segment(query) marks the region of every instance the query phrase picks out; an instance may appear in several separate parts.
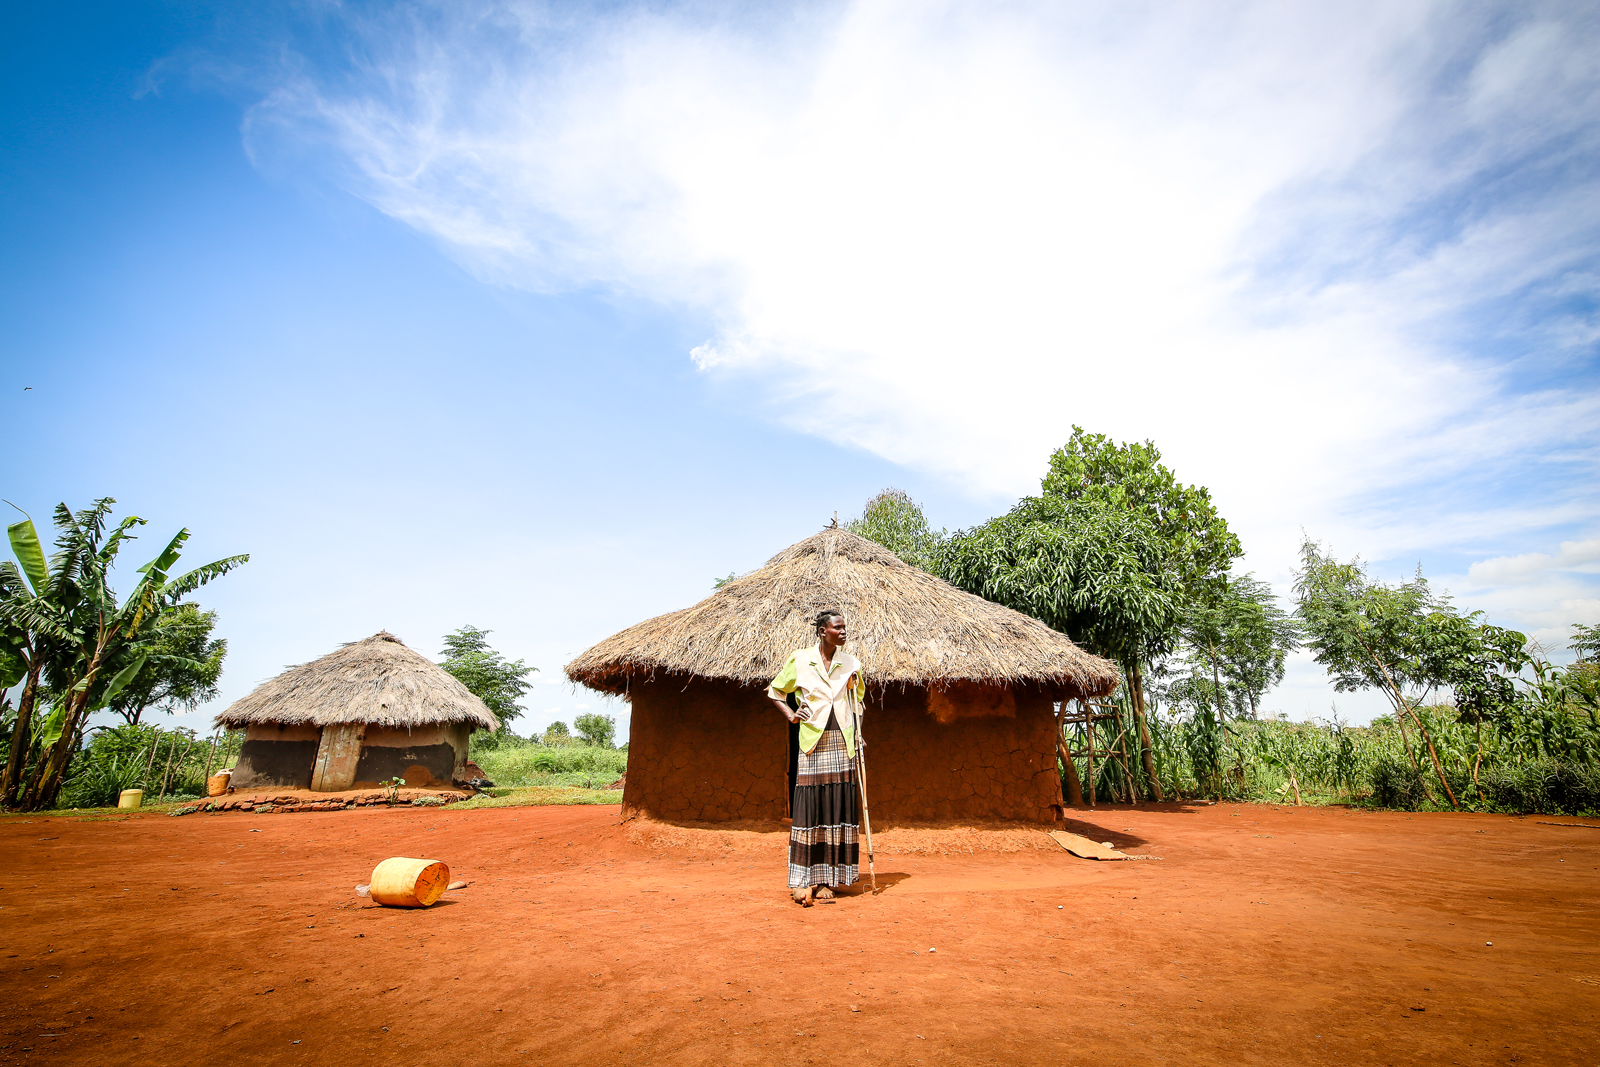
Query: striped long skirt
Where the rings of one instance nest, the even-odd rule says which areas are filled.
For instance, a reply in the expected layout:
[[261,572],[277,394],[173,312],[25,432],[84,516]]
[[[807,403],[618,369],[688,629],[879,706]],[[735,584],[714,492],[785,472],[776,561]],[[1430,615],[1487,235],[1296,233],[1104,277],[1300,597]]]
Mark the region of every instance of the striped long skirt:
[[792,826],[789,847],[788,877],[790,889],[816,885],[845,886],[858,881],[859,848],[858,843],[858,796],[854,766],[837,724],[831,722],[811,753],[799,752],[792,806]]

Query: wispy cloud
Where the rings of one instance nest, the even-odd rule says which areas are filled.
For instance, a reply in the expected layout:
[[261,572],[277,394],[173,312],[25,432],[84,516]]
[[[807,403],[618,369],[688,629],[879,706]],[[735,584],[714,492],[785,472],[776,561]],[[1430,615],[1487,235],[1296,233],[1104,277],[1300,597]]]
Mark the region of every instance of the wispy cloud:
[[1001,500],[1036,486],[1045,456],[1076,422],[1126,438],[1155,437],[1187,478],[1211,485],[1268,572],[1282,578],[1302,526],[1366,555],[1499,546],[1538,527],[1595,528],[1600,195],[1600,13],[1583,5],[1473,4],[941,5],[865,2],[748,18],[649,8],[574,19],[537,4],[426,5],[339,27],[338,61],[296,60],[247,119],[247,141],[259,159],[309,152],[352,191],[425,233],[487,281],[542,290],[601,286],[687,310],[718,325],[690,357],[704,374],[766,398],[777,417]]

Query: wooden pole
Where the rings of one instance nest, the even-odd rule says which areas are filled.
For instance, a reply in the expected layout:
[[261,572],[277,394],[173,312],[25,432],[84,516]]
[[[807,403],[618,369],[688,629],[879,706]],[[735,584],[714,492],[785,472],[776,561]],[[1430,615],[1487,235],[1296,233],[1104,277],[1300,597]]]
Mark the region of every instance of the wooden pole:
[[1067,802],[1075,807],[1081,807],[1084,803],[1081,782],[1079,778],[1072,753],[1064,735],[1065,723],[1058,730],[1058,751],[1063,765],[1066,781]]
[[1131,769],[1130,759],[1127,742],[1127,731],[1125,727],[1121,734],[1121,763],[1127,780],[1130,805],[1136,807],[1137,803],[1138,792],[1135,779]]
[[1087,770],[1089,782],[1089,805],[1092,810],[1097,802],[1096,774],[1094,761],[1095,753],[1095,722],[1092,706],[1079,702],[1085,709],[1085,719],[1087,742]]
[[146,787],[150,785],[149,778],[158,749],[160,738],[159,728],[156,728],[155,740],[153,740],[149,759],[147,761],[147,767],[143,778],[143,782]]
[[203,776],[203,780],[209,787],[209,780],[215,756],[216,733],[208,744],[208,753],[205,772]]

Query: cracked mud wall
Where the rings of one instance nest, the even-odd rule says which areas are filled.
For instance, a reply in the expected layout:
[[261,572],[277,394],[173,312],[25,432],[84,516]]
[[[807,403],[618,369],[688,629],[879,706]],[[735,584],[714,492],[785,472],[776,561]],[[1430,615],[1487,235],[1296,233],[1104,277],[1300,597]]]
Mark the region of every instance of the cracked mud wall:
[[[1054,711],[1049,695],[993,687],[959,686],[931,693],[922,688],[869,693],[866,715],[869,799],[875,828],[901,822],[1004,819],[1054,824],[1059,797],[1054,754]],[[623,811],[663,820],[712,822],[779,819],[787,816],[787,723],[765,698],[763,688],[729,682],[660,676],[633,686],[628,769]]]

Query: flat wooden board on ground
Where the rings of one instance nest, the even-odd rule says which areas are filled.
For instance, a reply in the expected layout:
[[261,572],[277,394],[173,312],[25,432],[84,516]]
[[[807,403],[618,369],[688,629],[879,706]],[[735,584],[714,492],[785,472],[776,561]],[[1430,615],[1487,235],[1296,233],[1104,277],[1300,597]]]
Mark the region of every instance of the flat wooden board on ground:
[[1100,860],[1124,860],[1134,858],[1080,835],[1058,830],[1049,832],[1049,836],[1069,852],[1081,858]]

